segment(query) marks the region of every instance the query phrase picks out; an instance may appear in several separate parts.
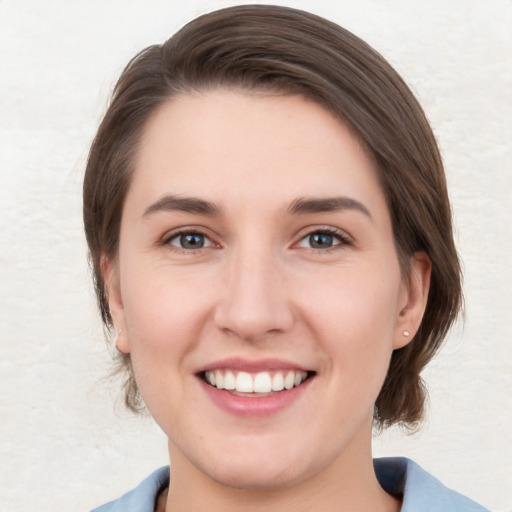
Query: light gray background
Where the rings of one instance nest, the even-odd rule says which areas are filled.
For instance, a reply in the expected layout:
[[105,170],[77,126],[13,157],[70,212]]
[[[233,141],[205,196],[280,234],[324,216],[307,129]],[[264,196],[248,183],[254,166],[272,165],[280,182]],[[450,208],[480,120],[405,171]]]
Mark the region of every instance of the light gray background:
[[[237,3],[228,1],[0,0],[0,510],[85,511],[128,490],[156,467],[167,462],[166,440],[149,419],[135,419],[115,405],[117,386],[104,380],[109,368],[109,354],[102,336],[89,277],[81,221],[81,183],[87,151],[115,80],[127,60],[142,47],[165,39],[187,20],[207,10]],[[442,353],[425,374],[431,393],[430,413],[423,431],[411,437],[394,430],[375,440],[375,455],[406,455],[412,457],[448,485],[500,512],[512,512],[512,312],[511,161],[512,117],[512,1],[508,0],[365,0],[353,1],[318,0],[278,2],[319,13],[345,26],[371,43],[391,61],[417,93],[431,120],[443,152],[453,204],[458,244],[464,264],[467,320],[452,333]]]

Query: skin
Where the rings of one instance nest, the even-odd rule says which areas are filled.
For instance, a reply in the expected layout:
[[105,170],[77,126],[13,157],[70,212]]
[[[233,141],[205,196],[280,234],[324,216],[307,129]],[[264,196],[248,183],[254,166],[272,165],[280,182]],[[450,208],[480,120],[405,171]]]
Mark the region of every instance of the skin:
[[[411,258],[411,275],[404,279],[400,272],[389,213],[373,161],[346,127],[320,106],[299,96],[250,95],[239,91],[217,90],[176,97],[161,107],[145,126],[134,173],[122,215],[119,252],[114,262],[104,258],[104,269],[115,328],[122,331],[117,340],[118,350],[130,354],[138,386],[150,413],[168,436],[172,472],[169,493],[160,497],[161,510],[185,511],[286,511],[398,511],[401,502],[382,491],[373,472],[371,448],[372,409],[386,374],[392,351],[407,344],[419,326],[428,294],[430,263],[423,253]],[[208,398],[196,373],[199,367],[227,357],[285,359],[315,372],[306,389],[289,407],[264,417],[247,418],[225,412]],[[163,207],[161,199],[169,196],[198,198],[213,204],[218,211],[214,214]],[[350,199],[333,211],[298,211],[292,207],[301,198],[329,199],[335,196]],[[182,228],[204,236],[204,248],[183,248],[178,233]],[[313,248],[309,234],[335,229],[331,247]]]

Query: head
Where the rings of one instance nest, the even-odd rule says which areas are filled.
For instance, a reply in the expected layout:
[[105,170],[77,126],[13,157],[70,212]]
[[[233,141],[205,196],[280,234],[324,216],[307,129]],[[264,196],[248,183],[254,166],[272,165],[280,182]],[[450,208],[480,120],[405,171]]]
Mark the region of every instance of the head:
[[[414,427],[423,417],[426,392],[419,374],[437,351],[461,306],[460,268],[453,240],[450,208],[442,162],[435,139],[422,109],[402,79],[382,57],[364,42],[339,26],[311,14],[282,7],[260,6],[238,6],[210,13],[191,22],[162,45],[151,46],[140,53],[125,68],[115,88],[113,96],[90,151],[84,184],[84,221],[100,311],[107,330],[113,328],[103,261],[115,262],[118,254],[121,223],[126,197],[131,186],[142,135],[149,121],[168,101],[183,95],[219,90],[233,90],[260,96],[300,96],[323,108],[348,128],[375,165],[390,216],[395,248],[403,280],[410,280],[412,258],[419,253],[426,255],[431,265],[430,285],[427,304],[420,324],[407,344],[393,351],[386,377],[375,404],[374,420],[381,428],[396,423]],[[141,407],[129,355],[123,354],[122,363],[127,373],[126,402],[133,410]]]

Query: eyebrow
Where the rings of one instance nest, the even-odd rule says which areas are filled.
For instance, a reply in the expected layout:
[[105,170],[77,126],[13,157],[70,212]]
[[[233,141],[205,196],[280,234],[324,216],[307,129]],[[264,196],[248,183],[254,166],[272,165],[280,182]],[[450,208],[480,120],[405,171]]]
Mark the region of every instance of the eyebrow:
[[[289,214],[296,215],[312,213],[326,213],[347,210],[354,210],[362,213],[372,220],[372,217],[368,209],[360,202],[352,198],[341,196],[342,197],[318,198],[298,198],[293,201],[287,209]],[[200,215],[213,216],[221,216],[222,210],[216,205],[208,201],[194,197],[184,197],[173,195],[167,195],[152,204],[144,211],[143,217],[148,217],[155,213],[163,211],[178,211]]]
[[288,208],[288,212],[292,214],[324,213],[341,211],[346,210],[354,210],[364,214],[372,221],[372,215],[366,206],[356,199],[341,196],[339,197],[317,198],[299,198],[293,201]]
[[199,198],[191,197],[184,197],[173,195],[165,196],[149,206],[144,212],[143,217],[147,217],[157,212],[166,211],[178,211],[209,216],[218,216],[222,213],[220,208],[216,205],[208,201]]

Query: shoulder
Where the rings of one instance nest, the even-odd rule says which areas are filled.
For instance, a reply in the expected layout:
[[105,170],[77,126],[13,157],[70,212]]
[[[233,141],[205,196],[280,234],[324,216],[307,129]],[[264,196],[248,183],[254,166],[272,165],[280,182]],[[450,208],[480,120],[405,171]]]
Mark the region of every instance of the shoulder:
[[167,486],[169,481],[169,466],[164,466],[151,474],[135,488],[122,496],[118,499],[105,504],[91,511],[92,512],[154,512],[155,501],[161,489]]
[[401,512],[491,512],[464,496],[444,486],[441,482],[421,468],[418,464],[407,458],[382,458],[374,460],[375,472],[380,483],[385,490],[391,493],[403,493],[403,504]]

